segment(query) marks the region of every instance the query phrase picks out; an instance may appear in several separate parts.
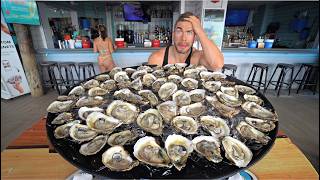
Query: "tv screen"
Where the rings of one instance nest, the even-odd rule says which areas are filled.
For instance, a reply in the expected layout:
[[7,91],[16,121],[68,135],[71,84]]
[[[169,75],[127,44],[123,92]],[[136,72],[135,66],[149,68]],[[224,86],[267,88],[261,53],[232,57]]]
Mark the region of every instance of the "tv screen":
[[123,6],[124,15],[124,19],[127,21],[144,21],[146,20],[145,15],[141,6],[141,4],[135,3],[125,3]]
[[231,9],[227,11],[226,17],[225,26],[245,26],[247,24],[247,20],[249,15],[249,10],[243,9],[242,10],[240,9],[234,10],[236,9]]

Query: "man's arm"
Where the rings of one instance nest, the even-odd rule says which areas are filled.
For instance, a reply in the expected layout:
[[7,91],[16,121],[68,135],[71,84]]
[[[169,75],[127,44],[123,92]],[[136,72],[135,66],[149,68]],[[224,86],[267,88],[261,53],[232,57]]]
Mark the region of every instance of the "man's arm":
[[159,50],[154,52],[149,56],[148,61],[148,65],[155,65],[162,66],[162,62],[163,58],[161,51],[163,50]]
[[199,38],[203,50],[201,53],[200,60],[200,64],[201,64],[213,70],[219,70],[223,67],[224,63],[224,59],[223,55],[217,46],[210,40],[208,38],[205,32],[201,26],[200,20],[196,17],[195,16],[191,16],[191,17],[185,19],[191,22],[193,26],[194,31]]

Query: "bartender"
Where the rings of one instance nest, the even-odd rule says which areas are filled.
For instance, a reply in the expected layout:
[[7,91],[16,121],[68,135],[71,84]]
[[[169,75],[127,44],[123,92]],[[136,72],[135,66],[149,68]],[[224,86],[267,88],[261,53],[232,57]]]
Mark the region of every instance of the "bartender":
[[[148,61],[148,64],[163,66],[167,64],[182,63],[192,64],[199,65],[203,65],[207,68],[216,71],[220,71],[224,64],[224,58],[221,52],[218,48],[207,36],[201,25],[200,20],[190,12],[185,13],[180,15],[176,22],[174,27],[173,38],[173,46],[169,46],[161,49],[151,54]],[[197,35],[199,39],[203,50],[198,50],[192,47]]]

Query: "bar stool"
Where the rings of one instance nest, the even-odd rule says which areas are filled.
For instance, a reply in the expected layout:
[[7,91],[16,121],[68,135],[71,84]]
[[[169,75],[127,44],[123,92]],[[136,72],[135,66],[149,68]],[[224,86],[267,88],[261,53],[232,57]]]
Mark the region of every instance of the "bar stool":
[[229,70],[232,71],[232,76],[235,77],[236,69],[237,71],[237,66],[233,64],[224,64],[223,68],[222,69],[222,73],[226,72],[225,71],[225,70]]
[[[305,64],[305,63],[301,65],[298,71],[293,80],[293,83],[297,83],[299,86],[296,93],[298,94],[299,92],[302,88],[302,86],[304,90],[305,88],[305,86],[313,86],[313,94],[315,94],[316,88],[318,82],[319,76],[319,68],[318,64]],[[303,78],[299,80],[297,80],[297,76],[298,76],[302,69],[304,69]]]
[[[258,63],[254,63],[251,70],[246,82],[251,84],[253,86],[258,87],[258,90],[260,90],[260,88],[262,85],[264,89],[263,92],[264,94],[266,90],[267,80],[268,68],[268,64]],[[258,70],[259,71],[260,69],[260,74],[259,81],[255,81],[255,77]],[[264,72],[265,72],[265,79],[263,83],[262,80]],[[253,76],[252,76],[251,80],[249,80],[251,75],[254,70]],[[257,85],[252,84],[255,83],[254,82],[259,84]]]
[[[79,77],[78,72],[76,66],[74,62],[60,62],[62,63],[58,63],[59,71],[60,71],[61,79],[63,79],[63,85],[68,89],[76,84],[77,81],[79,81]],[[74,77],[77,77],[77,79],[76,81]],[[75,71],[75,75],[74,73]]]
[[[80,62],[82,63],[78,63],[79,75],[79,80],[81,79],[81,75],[80,74],[82,69],[82,71],[83,79],[81,80],[86,80],[86,79],[95,75],[96,75],[96,74],[93,63],[89,62]],[[86,77],[86,72],[87,72],[89,77]]]
[[[281,88],[282,88],[283,84],[287,85],[289,90],[288,96],[289,95],[290,95],[291,88],[292,84],[294,69],[294,65],[292,64],[278,63],[268,83],[267,88],[271,84],[275,86],[275,90],[277,90],[278,88],[277,96],[279,96]],[[278,68],[280,69],[280,74],[277,81],[274,81],[272,80]],[[291,74],[289,82],[284,82],[286,75],[290,70],[291,72]]]
[[61,79],[57,78],[55,71],[55,67],[56,68],[59,75],[57,76],[60,77],[61,77],[57,62],[50,61],[47,61],[39,63],[41,76],[42,78],[43,85],[44,87],[48,87],[55,88],[60,96],[61,92],[61,90],[59,86],[60,85],[61,87],[62,83]]

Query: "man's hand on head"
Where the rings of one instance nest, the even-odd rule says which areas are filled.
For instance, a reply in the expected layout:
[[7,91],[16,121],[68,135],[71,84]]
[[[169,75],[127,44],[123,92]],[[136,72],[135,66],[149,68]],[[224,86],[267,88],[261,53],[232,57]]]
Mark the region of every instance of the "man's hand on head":
[[203,28],[202,27],[200,19],[195,16],[191,16],[188,18],[183,18],[187,21],[188,21],[192,24],[194,32],[196,35],[200,35],[199,34],[204,32]]

